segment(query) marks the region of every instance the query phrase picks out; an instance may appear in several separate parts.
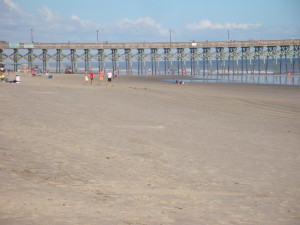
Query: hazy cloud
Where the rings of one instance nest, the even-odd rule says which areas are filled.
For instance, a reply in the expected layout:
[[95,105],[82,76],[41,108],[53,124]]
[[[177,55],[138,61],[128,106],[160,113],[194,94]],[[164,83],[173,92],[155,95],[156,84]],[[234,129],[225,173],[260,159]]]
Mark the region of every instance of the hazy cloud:
[[11,10],[20,11],[20,10],[17,4],[11,0],[3,0],[3,3]]
[[[142,17],[134,19],[128,17],[109,22],[104,24],[94,20],[89,20],[75,13],[71,16],[66,16],[56,8],[56,12],[46,5],[40,8],[27,12],[22,10],[19,5],[12,0],[0,0],[1,16],[0,15],[1,40],[20,42],[25,42],[30,40],[30,30],[34,29],[34,39],[38,42],[62,42],[66,41],[77,42],[92,42],[96,41],[96,35],[99,33],[99,41],[118,42],[142,42],[140,41],[152,42],[169,41],[170,30],[157,21],[150,17]],[[289,29],[286,27],[277,27],[273,28],[264,26],[259,23],[215,23],[209,20],[200,20],[202,21],[192,23],[179,27],[175,23],[171,30],[172,38],[173,41],[208,40],[227,40],[227,29],[230,29],[230,35],[233,40],[241,40],[265,38],[272,39],[274,35],[278,38],[283,38],[294,36],[297,38],[299,24]],[[96,30],[99,30],[97,34]]]
[[23,11],[20,8],[18,4],[11,0],[0,0],[0,7],[1,11],[0,20],[1,35],[0,40],[12,41],[16,41],[24,39],[25,34],[24,30],[27,29],[28,31],[28,27],[36,25],[36,21],[39,21],[35,17]]
[[202,20],[198,23],[194,23],[186,25],[186,29],[192,30],[205,29],[243,29],[256,28],[261,26],[261,24],[260,23],[254,24],[250,24],[232,23],[212,23],[211,21],[207,20]]
[[119,30],[124,30],[126,29],[133,30],[140,33],[153,33],[164,36],[168,34],[168,30],[163,28],[161,24],[157,23],[156,21],[149,17],[144,17],[146,18],[139,18],[135,20],[132,20],[128,18],[124,18],[116,22],[116,25]]
[[70,18],[70,19],[82,28],[87,29],[93,29],[93,31],[96,27],[100,26],[95,22],[90,20],[85,20],[78,17],[80,16],[74,15]]
[[61,19],[62,19],[60,14],[55,12],[54,12],[46,6],[43,7],[39,9],[38,10],[39,15],[46,21],[49,22],[56,22],[60,20]]

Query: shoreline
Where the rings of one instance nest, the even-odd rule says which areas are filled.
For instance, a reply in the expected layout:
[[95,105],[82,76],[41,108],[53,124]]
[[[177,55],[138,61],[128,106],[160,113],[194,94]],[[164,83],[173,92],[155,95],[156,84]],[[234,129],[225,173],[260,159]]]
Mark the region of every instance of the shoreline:
[[[186,83],[211,83],[230,84],[234,84],[238,85],[243,84],[247,84],[268,85],[291,86],[300,86],[300,75],[282,75],[278,74],[270,75],[266,75],[262,74],[258,75],[248,74],[234,74],[236,75],[230,74],[232,75],[118,75],[117,78],[123,78],[130,77],[134,78],[143,77],[147,77],[153,79],[159,79],[166,82],[180,81]],[[84,76],[84,74],[79,73],[75,74],[53,73],[49,73],[54,76],[63,77],[72,77]],[[95,82],[99,81],[98,73],[95,73]],[[20,75],[26,77],[32,76],[28,74],[26,75],[21,73],[17,73]],[[32,77],[45,77],[45,73],[41,75],[37,75]],[[9,77],[12,79],[15,73],[12,73]],[[107,74],[105,74],[104,81],[108,80],[107,79]]]

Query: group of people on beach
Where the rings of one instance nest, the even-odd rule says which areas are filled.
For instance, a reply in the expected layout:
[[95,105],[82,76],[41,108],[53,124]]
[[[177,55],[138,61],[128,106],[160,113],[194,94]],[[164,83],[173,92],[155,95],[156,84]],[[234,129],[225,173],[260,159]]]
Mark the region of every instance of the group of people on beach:
[[[10,75],[7,71],[3,73],[1,71],[0,76],[0,80],[1,82],[12,83],[20,83],[21,81],[20,77],[18,73],[15,73],[15,78],[11,80],[9,77],[10,77]],[[90,83],[92,86],[95,76],[92,70],[88,71],[89,70],[86,70],[85,75],[85,84],[87,85],[89,82],[90,80]],[[117,77],[115,74],[114,76],[111,70],[108,70],[107,75],[107,81],[110,85],[111,83],[113,78]],[[99,84],[103,83],[104,81],[104,72],[102,68],[99,72]],[[54,76],[49,74],[47,70],[45,73],[46,78],[51,79],[51,78],[55,78]]]
[[9,79],[9,75],[7,71],[5,73],[1,73],[0,76],[0,78],[1,82],[12,83],[20,83],[21,81],[20,77],[18,73],[15,74],[15,78],[12,80]]
[[[86,70],[85,75],[85,84],[87,85],[90,79],[90,83],[92,86],[93,82],[93,81],[95,77],[95,76],[92,70],[88,71],[89,70]],[[99,72],[99,86],[102,82],[103,84],[104,78],[104,72],[102,68]],[[109,84],[111,84],[113,76],[112,72],[109,69],[107,75],[107,80]]]

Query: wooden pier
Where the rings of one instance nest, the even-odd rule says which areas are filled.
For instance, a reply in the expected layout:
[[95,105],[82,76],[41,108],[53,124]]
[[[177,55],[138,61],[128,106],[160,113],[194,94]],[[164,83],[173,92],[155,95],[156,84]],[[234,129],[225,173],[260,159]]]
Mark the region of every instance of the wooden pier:
[[[176,70],[176,74],[184,74],[187,70],[191,75],[202,73],[241,73],[248,72],[253,73],[258,69],[259,73],[262,72],[267,73],[268,64],[271,58],[274,69],[274,73],[282,73],[286,72],[283,68],[289,69],[291,73],[300,73],[299,59],[300,57],[300,39],[294,40],[275,40],[253,41],[201,42],[149,42],[127,43],[110,43],[106,42],[90,43],[15,43],[0,41],[0,62],[6,62],[14,64],[14,69],[17,70],[17,65],[22,61],[26,61],[30,69],[38,60],[42,62],[44,72],[48,69],[49,60],[56,60],[56,72],[63,72],[63,62],[68,61],[72,68],[72,71],[77,72],[77,64],[78,60],[84,61],[86,70],[90,69],[92,60],[98,62],[99,69],[105,69],[105,62],[112,61],[112,69],[115,73],[119,71],[119,61],[125,61],[127,74],[132,74],[132,61],[138,62],[138,74],[146,74],[146,61],[151,61],[151,74],[166,74],[171,69]],[[160,72],[159,67],[161,60],[165,65],[165,72]],[[263,60],[265,71],[261,71],[260,61]],[[217,71],[213,71],[212,66],[213,63],[217,63]],[[174,61],[177,61],[176,69],[172,66]],[[190,61],[190,68],[187,68],[187,61]],[[202,62],[202,69],[199,62]]]

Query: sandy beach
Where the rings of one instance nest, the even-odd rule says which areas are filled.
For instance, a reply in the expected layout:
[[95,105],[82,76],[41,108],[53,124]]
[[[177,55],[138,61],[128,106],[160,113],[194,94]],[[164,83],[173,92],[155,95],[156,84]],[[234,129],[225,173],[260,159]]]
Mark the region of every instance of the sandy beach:
[[299,225],[300,216],[300,87],[293,86],[189,83],[179,85],[161,81],[166,76],[121,76],[113,80],[112,85],[98,83],[98,75],[93,85],[84,85],[84,75],[74,75],[58,74],[54,80],[41,77],[21,76],[21,84],[0,83],[1,106],[0,133],[0,225],[7,225],[100,225],[152,224],[227,225],[237,224],[250,225]]

